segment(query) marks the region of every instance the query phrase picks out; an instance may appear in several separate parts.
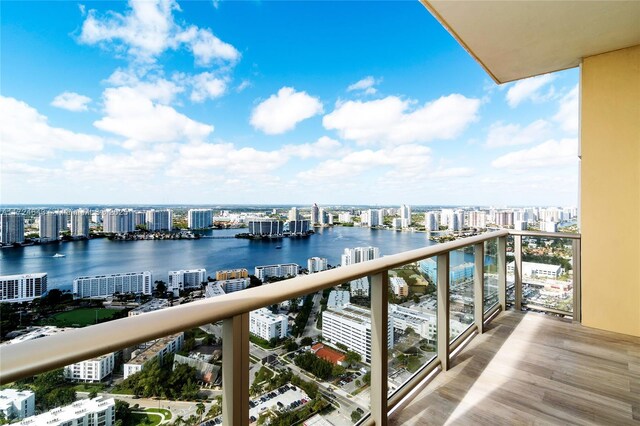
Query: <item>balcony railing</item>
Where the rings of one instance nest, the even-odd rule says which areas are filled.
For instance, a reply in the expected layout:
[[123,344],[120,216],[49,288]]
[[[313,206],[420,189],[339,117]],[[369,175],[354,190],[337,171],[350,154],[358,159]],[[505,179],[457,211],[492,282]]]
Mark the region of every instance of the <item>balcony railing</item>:
[[[0,348],[0,383],[4,384],[67,365],[206,324],[222,321],[223,352],[222,359],[223,425],[247,425],[249,421],[249,313],[257,309],[319,291],[366,276],[371,277],[371,377],[370,398],[371,412],[361,423],[384,425],[390,413],[402,406],[401,401],[419,388],[421,383],[431,375],[449,369],[451,360],[474,334],[483,333],[485,325],[502,310],[507,309],[509,288],[514,291],[514,309],[535,309],[580,320],[580,235],[572,234],[501,230],[384,257],[378,259],[249,289],[141,315],[117,320]],[[388,302],[389,272],[396,268],[433,257],[437,258],[437,322],[436,355],[419,369],[402,385],[388,393]],[[523,251],[523,242],[533,238],[539,243],[556,239],[571,240],[573,277],[571,310],[551,307],[523,295]],[[450,324],[452,313],[458,315],[451,305],[451,252],[464,249],[473,256],[473,288],[459,289],[473,295],[473,312],[468,312],[466,318],[474,318],[453,340]],[[511,243],[514,250],[514,282],[509,284],[507,278],[507,248]],[[484,262],[493,256],[490,269]]]

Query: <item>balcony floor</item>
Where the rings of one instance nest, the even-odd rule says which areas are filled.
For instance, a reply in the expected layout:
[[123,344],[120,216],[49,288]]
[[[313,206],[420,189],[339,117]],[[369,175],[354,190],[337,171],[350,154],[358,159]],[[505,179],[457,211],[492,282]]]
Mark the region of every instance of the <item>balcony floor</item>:
[[492,321],[484,335],[478,336],[455,358],[449,371],[440,374],[406,406],[390,418],[389,425],[489,424],[494,425],[535,424],[561,424],[640,425],[640,338],[588,328],[568,321],[540,314],[508,311]]

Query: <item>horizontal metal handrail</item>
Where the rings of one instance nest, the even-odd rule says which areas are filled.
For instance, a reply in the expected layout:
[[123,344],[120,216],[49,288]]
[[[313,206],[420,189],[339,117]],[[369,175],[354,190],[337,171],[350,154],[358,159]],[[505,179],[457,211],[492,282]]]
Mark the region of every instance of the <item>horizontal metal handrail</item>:
[[352,280],[390,270],[413,262],[443,254],[492,239],[509,235],[509,230],[501,230],[387,256],[377,259],[291,279],[182,305],[137,316],[120,319],[38,339],[0,347],[0,383],[6,383],[138,344],[209,323],[216,322],[287,300],[326,289]]
[[537,237],[543,237],[563,239],[581,239],[581,234],[568,233],[558,232],[531,231],[509,230],[509,235],[515,235]]

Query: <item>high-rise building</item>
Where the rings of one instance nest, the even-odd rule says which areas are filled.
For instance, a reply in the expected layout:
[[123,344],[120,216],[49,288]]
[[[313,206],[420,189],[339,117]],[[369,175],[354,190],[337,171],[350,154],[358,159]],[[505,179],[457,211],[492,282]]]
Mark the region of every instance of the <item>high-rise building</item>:
[[33,274],[10,275],[0,276],[0,302],[24,302],[31,301],[39,297],[47,291],[47,273],[35,273]]
[[361,215],[361,219],[362,225],[373,227],[376,226],[382,226],[384,223],[384,210],[380,209],[370,209]]
[[465,224],[464,216],[464,212],[463,210],[459,210],[457,211],[456,212],[456,217],[459,228],[454,230],[460,230],[464,228]]
[[146,211],[134,211],[134,224],[136,227],[140,225],[142,225],[146,226],[147,221],[146,216]]
[[69,229],[69,211],[67,210],[62,210],[55,213],[58,215],[58,223],[59,231],[61,232],[70,230]]
[[281,236],[283,233],[283,222],[278,220],[270,219],[261,219],[259,220],[253,220],[249,221],[248,226],[249,234],[259,236]]
[[486,228],[486,213],[483,211],[470,211],[468,214],[468,224],[470,228]]
[[358,247],[351,249],[346,247],[341,258],[341,265],[344,266],[371,260],[376,259],[380,257],[380,252],[378,247]]
[[60,239],[59,235],[61,231],[61,227],[60,226],[62,222],[60,218],[60,214],[56,212],[46,212],[39,215],[39,234],[41,241],[55,241]]
[[425,215],[425,227],[426,231],[436,231],[439,229],[437,220],[436,216],[434,212],[426,212]]
[[24,243],[24,216],[25,215],[13,212],[11,213],[6,213],[0,214],[0,243],[5,244]]
[[308,258],[307,263],[307,267],[309,274],[326,270],[328,267],[328,260],[325,258],[315,257],[311,257],[313,258]]
[[[371,363],[371,310],[354,305],[349,304],[341,308],[331,309],[325,310],[322,315],[322,336],[324,340],[336,345],[340,344],[345,345],[347,349],[355,352],[361,355],[363,361]],[[393,347],[394,342],[393,323],[393,319],[389,315],[387,342],[389,347]]]
[[307,233],[310,229],[310,224],[308,220],[291,220],[287,222],[287,226],[291,234],[303,234]]
[[291,221],[297,221],[300,219],[300,215],[297,207],[292,207],[289,211],[288,216],[288,220]]
[[311,207],[311,218],[310,220],[312,225],[318,224],[319,222],[319,209],[317,205],[318,204],[313,203],[315,204]]
[[274,338],[279,339],[285,338],[287,336],[288,328],[288,318],[284,315],[274,314],[266,308],[262,308],[254,311],[251,311],[249,315],[249,332],[265,340],[270,340]]
[[411,207],[407,205],[403,204],[402,204],[400,208],[399,215],[401,219],[405,219],[408,220],[409,224],[411,224],[412,214]]
[[495,221],[496,225],[504,227],[513,226],[514,222],[514,215],[512,211],[499,211],[501,212],[496,212],[496,217]]
[[71,236],[76,237],[82,237],[89,238],[89,232],[90,214],[88,210],[82,209],[72,211],[71,216]]
[[352,221],[352,216],[350,212],[343,212],[338,214],[338,221],[341,223],[351,223]]
[[187,216],[188,228],[193,229],[203,229],[210,228],[213,223],[213,214],[212,210],[208,209],[190,209]]
[[143,294],[152,295],[152,274],[148,271],[143,272],[123,273],[104,275],[79,277],[74,279],[73,284],[74,299],[87,298],[105,298],[111,296],[115,293],[126,293]]
[[146,224],[147,230],[151,231],[172,230],[172,211],[168,209],[166,210],[157,210],[151,209],[146,212]]
[[106,233],[112,233],[119,234],[131,232],[135,231],[135,219],[133,210],[127,209],[107,209],[103,211],[103,231]]

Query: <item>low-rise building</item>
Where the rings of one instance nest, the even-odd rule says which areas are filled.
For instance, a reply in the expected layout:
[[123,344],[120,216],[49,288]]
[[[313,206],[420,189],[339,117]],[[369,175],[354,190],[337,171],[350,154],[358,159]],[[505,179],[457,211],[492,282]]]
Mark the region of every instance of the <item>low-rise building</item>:
[[99,382],[112,373],[115,365],[115,356],[113,352],[92,359],[83,361],[73,364],[64,367],[63,373],[65,378],[76,381],[89,382]]
[[184,343],[184,333],[177,333],[157,340],[152,343],[147,343],[146,346],[133,352],[133,356],[128,362],[124,364],[124,378],[143,370],[145,364],[154,359],[159,358],[161,360],[166,354],[178,352],[182,347]]
[[[346,346],[348,350],[353,351],[361,355],[363,361],[371,363],[371,313],[370,309],[354,305],[348,305],[338,309],[328,309],[323,312],[322,321],[322,336],[326,341],[335,345],[341,344]],[[387,342],[389,347],[392,347],[394,343],[393,320],[389,315]]]
[[342,290],[332,290],[329,294],[327,305],[327,308],[330,309],[340,308],[350,304],[350,291]]
[[358,279],[350,281],[350,292],[351,296],[356,297],[369,297],[369,291],[370,287],[368,277],[363,277]]
[[35,273],[33,274],[5,275],[0,277],[0,303],[8,302],[15,303],[28,302],[40,297],[47,291],[47,273]]
[[307,260],[307,267],[309,274],[322,271],[327,270],[328,266],[328,260],[325,258],[316,257],[312,257]]
[[87,426],[91,425],[100,426],[113,426],[115,423],[115,400],[112,398],[99,397],[91,399],[82,399],[66,406],[53,409],[45,413],[29,417],[16,424],[22,426],[38,426],[42,425],[51,426]]
[[0,390],[0,412],[4,414],[4,419],[22,419],[31,416],[35,414],[35,393],[29,390],[18,390],[9,388]]
[[294,277],[298,275],[299,269],[299,265],[292,263],[286,264],[269,265],[261,266],[255,266],[255,276],[263,282],[270,278],[275,277],[285,278],[288,277]]
[[75,278],[73,282],[73,293],[74,299],[89,298],[106,298],[111,296],[116,293],[122,294],[128,293],[152,295],[152,275],[150,271],[143,272],[120,273],[105,275],[87,276]]
[[[549,278],[556,279],[565,272],[560,265],[546,264],[530,262],[522,262],[522,273],[524,277],[539,278]],[[515,262],[510,262],[507,266],[507,273],[513,274],[515,270]]]
[[408,292],[409,288],[404,278],[395,276],[389,278],[391,287],[394,294],[399,297],[407,297],[409,293]]
[[168,281],[167,290],[173,292],[174,296],[178,296],[180,291],[187,288],[199,288],[202,284],[202,283],[207,281],[207,276],[206,269],[201,268],[199,269],[188,270],[168,271]]
[[152,300],[128,312],[129,317],[135,316],[146,313],[170,307],[169,301],[165,299],[152,299]]
[[222,286],[219,282],[209,282],[205,290],[205,297],[207,298],[211,298],[219,296],[226,294],[225,291]]
[[220,280],[216,282],[223,288],[225,293],[231,293],[243,290],[247,288],[250,284],[250,278],[239,278],[235,279]]
[[249,323],[249,332],[265,340],[270,340],[274,338],[279,339],[286,338],[288,331],[288,320],[286,316],[278,314],[274,314],[266,308],[263,308],[250,312]]
[[249,274],[247,269],[241,268],[243,269],[224,270],[220,270],[216,272],[216,280],[227,280],[243,278],[248,278]]

